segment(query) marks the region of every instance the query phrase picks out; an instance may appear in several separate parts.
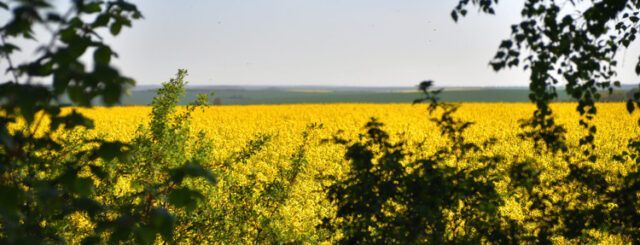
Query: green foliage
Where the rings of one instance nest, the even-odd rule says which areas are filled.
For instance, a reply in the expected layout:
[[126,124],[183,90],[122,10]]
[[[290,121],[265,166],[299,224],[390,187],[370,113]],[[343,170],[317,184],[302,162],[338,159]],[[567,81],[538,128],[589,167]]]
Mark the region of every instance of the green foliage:
[[[101,98],[105,105],[118,104],[123,93],[135,81],[121,75],[110,63],[115,53],[96,32],[107,28],[113,36],[118,35],[124,26],[131,26],[131,20],[142,18],[135,5],[124,1],[75,1],[64,15],[56,13],[48,1],[18,1],[0,5],[6,11],[11,11],[13,17],[0,28],[0,56],[7,61],[13,79],[0,85],[0,100],[2,114],[0,118],[0,189],[4,200],[0,204],[0,244],[64,243],[118,243],[122,242],[151,243],[160,239],[170,242],[174,240],[174,229],[180,221],[175,214],[183,210],[192,211],[204,196],[186,185],[201,178],[215,183],[214,176],[198,164],[206,159],[205,150],[198,148],[190,159],[186,154],[192,152],[181,144],[188,141],[188,119],[195,106],[188,109],[186,113],[173,117],[174,106],[182,88],[182,80],[186,72],[180,71],[179,75],[154,102],[153,133],[144,134],[131,144],[111,142],[74,133],[71,137],[53,139],[52,134],[58,130],[71,131],[82,127],[92,129],[93,121],[74,111],[62,115],[61,100],[64,94],[75,105],[90,106],[93,98]],[[33,28],[44,26],[51,31],[51,41],[42,44],[34,60],[23,64],[13,64],[11,56],[19,47],[14,43],[26,39],[34,39]],[[124,172],[132,175],[133,168],[148,175],[132,181],[133,191],[122,196],[114,194],[113,187]],[[85,216],[88,223],[83,231],[73,227],[78,222],[70,217]],[[83,54],[93,52],[93,67],[87,68],[80,58]],[[24,121],[23,128],[9,131],[9,124]],[[53,79],[52,88],[39,85],[49,77]],[[45,117],[51,121],[47,129],[40,125]],[[206,97],[202,97],[198,104],[205,104]],[[168,124],[172,120],[177,123]]]
[[[416,102],[430,101],[429,113],[440,115],[431,119],[439,128],[448,141],[432,154],[412,159],[414,152],[405,146],[406,141],[391,142],[381,123],[373,118],[366,126],[367,133],[355,141],[336,138],[334,142],[347,146],[345,157],[352,166],[345,178],[337,181],[327,188],[327,196],[337,207],[336,218],[325,220],[325,226],[342,234],[341,243],[350,244],[417,244],[538,243],[550,244],[562,240],[580,243],[590,243],[600,240],[591,231],[617,236],[624,242],[640,240],[638,207],[640,194],[639,175],[640,143],[631,139],[627,150],[615,156],[613,160],[633,166],[629,173],[609,172],[597,169],[590,165],[592,158],[586,158],[578,151],[555,151],[540,144],[536,154],[539,159],[524,159],[520,156],[510,154],[485,156],[483,152],[493,144],[492,140],[479,145],[467,142],[463,132],[472,124],[454,118],[455,105],[440,102],[437,96],[441,91],[430,91],[431,81],[421,83],[420,89],[427,95]],[[513,217],[501,211],[508,199],[519,203],[528,213],[523,219]],[[507,183],[506,190],[498,191],[495,183]],[[549,164],[541,159],[556,159]],[[521,138],[525,142],[531,138]]]
[[[640,7],[640,2],[630,0],[589,2],[590,1],[571,1],[566,4],[553,1],[526,0],[521,12],[522,22],[511,26],[511,37],[502,42],[490,64],[497,71],[510,67],[516,67],[522,64],[524,69],[530,71],[530,100],[538,106],[532,118],[522,124],[531,130],[522,136],[544,144],[553,151],[565,150],[564,127],[555,123],[552,111],[548,106],[549,102],[558,97],[556,85],[565,83],[567,93],[578,102],[577,110],[581,116],[580,123],[586,131],[580,142],[584,147],[585,157],[590,157],[591,151],[595,148],[594,141],[595,129],[591,122],[597,111],[594,103],[602,97],[600,89],[612,93],[614,87],[620,87],[620,81],[613,81],[617,73],[617,54],[620,49],[627,48],[635,39],[638,28],[637,24]],[[484,12],[493,14],[493,6],[499,1],[476,1],[460,0],[452,15],[464,14],[468,5],[476,5]],[[628,100],[627,107],[631,113],[634,109],[634,103],[639,104],[640,94]],[[636,70],[640,76],[640,69]]]
[[[566,84],[566,92],[578,102],[577,110],[581,116],[580,123],[587,132],[580,141],[583,156],[571,156],[566,153],[561,155],[569,162],[569,173],[565,178],[555,181],[552,185],[573,185],[578,190],[584,190],[580,195],[581,200],[591,199],[615,205],[608,209],[602,206],[572,205],[551,201],[553,205],[562,207],[560,211],[546,218],[546,231],[539,232],[548,235],[552,227],[560,223],[567,224],[563,234],[568,237],[589,237],[583,233],[588,228],[624,235],[633,241],[638,241],[637,223],[640,218],[636,212],[639,204],[637,199],[638,163],[637,153],[640,140],[634,138],[628,145],[629,150],[614,156],[615,161],[634,164],[631,173],[616,176],[591,168],[585,163],[594,162],[599,156],[593,154],[596,127],[590,123],[597,113],[595,102],[602,98],[600,90],[608,91],[612,95],[614,87],[620,87],[620,81],[615,81],[618,51],[629,47],[637,37],[640,1],[590,1],[572,1],[561,6],[559,2],[530,0],[525,2],[520,23],[512,26],[512,33],[510,38],[502,42],[491,64],[496,71],[524,63],[524,69],[531,72],[530,80],[531,100],[538,108],[531,119],[523,124],[531,129],[522,136],[541,142],[554,152],[561,150],[566,151],[565,129],[554,122],[552,112],[548,105],[549,101],[557,97],[555,86],[562,81]],[[625,96],[627,112],[633,113],[640,104],[640,93],[635,89]],[[525,161],[520,167],[537,173],[545,170]],[[472,1],[483,9],[492,7],[498,1]],[[551,200],[548,196],[530,193],[535,196],[534,201],[538,203]],[[541,184],[534,175],[523,178],[527,184]],[[463,9],[470,1],[461,0],[456,11]],[[640,76],[640,69],[635,70]],[[640,59],[636,66],[640,67]]]
[[[597,112],[595,102],[601,99],[601,89],[611,93],[621,82],[612,80],[615,75],[617,51],[635,41],[640,3],[636,1],[591,1],[583,9],[584,1],[572,1],[566,2],[526,0],[522,12],[523,21],[513,26],[511,37],[501,43],[495,56],[490,63],[496,71],[522,64],[524,69],[530,71],[530,100],[538,107],[532,117],[521,124],[526,130],[519,136],[534,143],[537,156],[558,159],[567,166],[562,168],[557,162],[546,163],[536,159],[521,159],[505,164],[509,167],[500,176],[490,167],[499,158],[477,158],[473,163],[481,172],[468,172],[443,165],[443,160],[453,157],[456,165],[465,162],[464,153],[478,150],[477,146],[464,144],[463,132],[471,124],[451,119],[456,106],[439,103],[437,96],[441,92],[428,90],[432,82],[423,82],[420,87],[427,97],[416,102],[430,101],[429,113],[440,107],[444,110],[440,118],[433,120],[449,139],[449,146],[426,159],[415,161],[425,163],[415,166],[415,162],[403,163],[407,153],[402,147],[402,142],[391,145],[379,122],[373,121],[368,124],[368,138],[362,142],[337,141],[348,147],[347,159],[353,164],[346,180],[335,183],[328,191],[328,196],[339,207],[335,227],[345,233],[343,243],[539,243],[550,244],[559,238],[578,243],[590,243],[598,240],[590,231],[620,236],[623,242],[638,241],[639,237],[638,214],[640,189],[638,188],[639,140],[631,140],[628,146],[629,150],[616,155],[613,160],[633,166],[629,173],[611,173],[593,168],[590,164],[600,157],[593,153],[596,128],[591,122]],[[586,131],[576,147],[567,144],[565,128],[556,122],[549,104],[559,97],[555,87],[562,82],[566,83],[566,92],[578,102],[577,111],[580,116],[580,124]],[[455,230],[449,226],[443,213],[451,211],[457,202],[471,203],[477,210],[471,210],[468,217],[462,212],[456,213],[466,228],[471,228],[472,232],[446,234]],[[515,220],[493,211],[511,196],[531,213],[523,220]],[[493,6],[499,1],[476,1],[460,0],[451,15],[454,20],[466,15],[468,5],[475,5],[484,13],[494,14]],[[626,108],[632,114],[639,104],[640,94],[634,90],[627,100]],[[498,195],[491,183],[499,181],[508,176],[509,183],[506,194]],[[416,178],[421,189],[411,189],[407,176],[424,173]],[[561,12],[560,4],[567,8]],[[432,168],[423,171],[424,165]],[[582,153],[578,155],[570,147]],[[545,176],[557,176],[548,180]],[[483,178],[487,182],[476,182]],[[448,176],[462,176],[457,179]]]
[[[117,142],[106,142],[99,140],[84,142],[86,148],[76,148],[72,151],[61,151],[65,142],[51,138],[52,133],[62,126],[63,131],[81,127],[92,128],[93,122],[75,111],[65,115],[61,113],[59,98],[66,94],[75,105],[90,106],[92,98],[101,98],[106,105],[118,104],[122,93],[135,81],[120,74],[110,63],[110,58],[116,55],[97,33],[108,26],[131,26],[131,21],[142,16],[135,6],[125,1],[74,1],[65,14],[56,13],[48,1],[33,1],[17,1],[0,4],[0,10],[11,16],[0,28],[0,56],[9,66],[7,71],[13,77],[0,85],[0,102],[2,114],[0,118],[0,189],[4,200],[0,206],[0,243],[7,244],[62,243],[68,242],[66,219],[71,215],[83,213],[88,215],[89,222],[97,225],[95,230],[75,238],[87,237],[87,241],[102,238],[111,231],[123,228],[125,224],[114,222],[117,217],[125,217],[125,212],[111,211],[115,207],[99,202],[95,195],[97,183],[109,177],[106,172],[111,159],[126,158],[127,145]],[[11,56],[21,48],[17,43],[29,39],[36,41],[33,29],[42,27],[50,32],[51,42],[41,43],[34,59],[22,64],[14,64]],[[94,64],[89,70],[80,59],[81,55],[94,51]],[[25,125],[19,130],[9,130],[9,125],[23,120]],[[53,88],[40,85],[49,78],[53,80]],[[41,126],[44,117],[51,119],[50,127]],[[97,16],[96,22],[84,21]],[[45,134],[36,136],[37,131]]]
[[[252,164],[253,158],[264,149],[275,136],[263,134],[258,135],[239,151],[226,156],[212,157],[214,146],[203,131],[194,134],[190,126],[192,113],[198,108],[207,104],[207,96],[200,96],[200,100],[183,107],[176,106],[184,92],[186,70],[179,70],[175,78],[163,84],[153,102],[150,123],[139,127],[136,138],[131,142],[131,156],[128,161],[117,164],[111,169],[113,174],[127,179],[131,186],[130,190],[124,195],[107,184],[102,191],[102,197],[123,206],[131,206],[136,213],[146,218],[137,229],[117,231],[118,239],[125,240],[137,239],[143,243],[158,242],[161,237],[164,241],[201,243],[210,242],[243,243],[248,241],[255,243],[311,242],[313,231],[307,236],[302,236],[288,230],[286,216],[280,211],[291,198],[290,190],[294,187],[307,162],[305,155],[309,133],[323,125],[311,124],[303,134],[303,140],[295,153],[286,162],[273,166],[278,173],[271,179],[265,180],[241,171],[245,165]],[[160,211],[172,220],[163,221],[167,233],[157,233],[152,216]],[[221,185],[215,185],[219,180]]]
[[440,91],[430,91],[431,81],[420,84],[427,97],[418,101],[432,101],[429,108],[430,114],[442,109],[440,118],[432,118],[449,141],[432,155],[407,162],[408,149],[405,147],[406,141],[391,143],[387,133],[382,129],[383,125],[374,118],[365,126],[367,133],[361,136],[361,140],[354,142],[338,138],[334,140],[347,147],[346,159],[350,162],[351,168],[345,179],[337,182],[328,188],[328,197],[338,208],[336,217],[329,226],[339,230],[344,235],[340,243],[351,244],[409,244],[480,243],[488,240],[499,243],[511,240],[510,234],[502,224],[504,218],[499,215],[498,208],[502,204],[502,200],[495,189],[494,184],[500,177],[495,171],[495,163],[500,159],[486,157],[480,166],[463,167],[446,165],[447,159],[459,162],[471,161],[466,156],[468,152],[484,150],[480,146],[467,142],[463,136],[463,132],[471,123],[452,118],[452,114],[458,109],[456,105],[439,102],[436,96]]
[[[112,199],[136,205],[135,209],[141,210],[143,216],[149,217],[141,227],[146,228],[128,233],[123,232],[122,237],[126,240],[136,237],[146,243],[154,242],[156,238],[154,228],[154,216],[157,212],[171,218],[171,222],[167,221],[160,222],[165,230],[160,233],[164,241],[184,240],[184,234],[173,234],[174,228],[179,231],[184,231],[184,223],[190,222],[189,216],[206,200],[204,192],[217,182],[216,177],[201,165],[201,161],[206,161],[211,153],[212,144],[205,137],[202,131],[194,137],[190,130],[191,113],[199,106],[204,106],[202,102],[197,102],[197,106],[189,106],[182,112],[178,110],[177,103],[184,93],[186,70],[179,70],[175,77],[168,82],[163,83],[152,103],[151,120],[148,125],[140,125],[136,137],[131,144],[133,154],[128,164],[120,164],[112,170],[120,176],[127,176],[129,182],[144,188],[138,188],[122,197],[112,195]],[[205,102],[207,97],[202,97]]]

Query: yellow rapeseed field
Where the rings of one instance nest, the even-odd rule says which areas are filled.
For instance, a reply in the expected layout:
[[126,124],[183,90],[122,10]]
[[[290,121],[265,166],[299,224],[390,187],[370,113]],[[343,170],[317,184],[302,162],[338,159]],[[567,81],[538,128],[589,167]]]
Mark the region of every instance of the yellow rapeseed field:
[[[249,164],[234,166],[240,181],[246,176],[254,176],[259,180],[270,181],[277,173],[277,167],[284,165],[299,148],[302,141],[302,133],[310,123],[322,124],[322,128],[310,132],[308,144],[304,146],[307,163],[293,189],[290,198],[280,212],[283,219],[289,221],[281,228],[295,234],[304,234],[320,224],[320,217],[329,215],[334,210],[327,202],[322,188],[329,183],[318,180],[317,176],[339,176],[347,171],[349,165],[344,159],[344,146],[323,142],[337,135],[347,139],[356,139],[372,116],[385,124],[384,129],[391,135],[393,140],[407,140],[409,149],[419,153],[413,156],[431,153],[439,147],[446,147],[447,142],[430,118],[437,115],[429,115],[425,104],[301,104],[293,105],[211,106],[194,112],[191,126],[193,132],[204,131],[214,144],[213,162],[208,164],[214,166],[246,146],[249,141],[261,134],[271,135],[272,139],[265,147],[251,158]],[[475,124],[464,133],[468,140],[478,144],[495,137],[497,144],[486,153],[505,156],[505,163],[515,162],[513,158],[542,157],[533,153],[533,143],[518,138],[520,121],[531,116],[536,107],[527,103],[463,103],[455,116]],[[629,114],[622,103],[602,103],[598,105],[598,116],[593,120],[598,130],[595,141],[596,151],[601,156],[593,166],[597,169],[606,170],[614,174],[625,174],[629,166],[611,160],[612,156],[623,151],[629,139],[640,135],[640,129],[634,116]],[[151,107],[140,106],[106,108],[96,107],[90,109],[76,108],[83,114],[94,120],[95,129],[87,131],[89,135],[127,142],[134,138],[139,125],[149,123]],[[576,145],[585,132],[578,124],[579,116],[575,109],[576,103],[553,103],[552,107],[557,116],[557,122],[566,126],[569,145]],[[516,220],[521,219],[526,215],[526,204],[518,203],[513,199],[506,198],[507,205],[501,210]],[[550,165],[563,164],[549,156],[543,162]],[[127,183],[125,179],[115,187],[126,191]],[[543,178],[551,179],[555,178],[553,171],[549,171]],[[212,198],[209,205],[219,205],[220,199]]]
[[[385,124],[385,129],[393,136],[402,137],[410,142],[426,142],[430,145],[437,145],[443,142],[434,123],[428,120],[434,115],[427,114],[426,105],[396,104],[305,104],[298,105],[213,106],[194,112],[192,124],[193,132],[204,130],[216,144],[215,155],[222,157],[228,153],[241,148],[257,134],[269,134],[276,136],[267,152],[275,157],[280,154],[289,156],[297,142],[300,142],[301,133],[309,123],[323,124],[323,128],[315,135],[319,139],[329,139],[339,131],[345,138],[352,138],[361,133],[364,125],[373,116]],[[531,150],[531,144],[518,139],[517,134],[521,132],[520,120],[530,117],[535,109],[533,105],[526,103],[464,103],[455,115],[461,119],[475,123],[466,133],[467,138],[478,143],[493,137],[498,140],[498,144],[494,149],[498,152],[507,152],[511,155],[527,155]],[[619,152],[630,137],[637,136],[640,131],[635,118],[628,113],[622,103],[598,103],[598,115],[594,121],[598,131],[595,142],[600,152],[612,153]],[[149,121],[150,107],[142,106],[97,108],[77,110],[95,121],[95,128],[90,134],[104,135],[109,139],[127,141],[132,139],[138,126]],[[579,139],[585,132],[578,124],[579,118],[573,103],[557,103],[552,105],[558,122],[567,128],[569,143],[577,144]],[[313,148],[310,153],[316,154],[319,159],[311,159],[314,164],[325,159],[341,159],[341,155],[329,150],[336,146]]]

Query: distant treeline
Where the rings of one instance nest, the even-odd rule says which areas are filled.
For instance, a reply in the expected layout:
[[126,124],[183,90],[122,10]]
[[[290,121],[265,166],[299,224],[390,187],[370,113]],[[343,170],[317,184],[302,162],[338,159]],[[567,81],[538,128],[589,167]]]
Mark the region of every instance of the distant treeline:
[[[209,103],[215,105],[234,105],[279,104],[304,104],[351,103],[412,103],[419,95],[418,91],[412,92],[411,90],[403,91],[336,91],[324,92],[282,90],[252,90],[239,88],[235,89],[231,88],[218,90],[199,89],[187,90],[184,98],[177,103],[184,106],[197,98],[197,94],[208,94],[215,93],[210,99]],[[440,95],[442,101],[449,102],[486,102],[490,103],[497,102],[529,102],[529,91],[525,89],[445,89]],[[122,105],[149,105],[157,92],[149,90],[133,90],[130,95],[122,98]],[[623,89],[611,92],[602,91],[600,102],[615,102],[626,101],[632,97],[634,89]],[[575,101],[568,96],[565,90],[557,90],[558,96],[555,102],[571,102]],[[101,100],[97,99],[92,102],[96,105],[103,105]],[[69,98],[62,98],[63,104],[67,104]]]
[[633,99],[633,94],[639,91],[640,91],[640,89],[636,88],[629,90],[622,90],[614,91],[611,93],[603,93],[600,100],[602,102],[619,102],[628,101],[629,99]]
[[[606,91],[601,92],[600,97],[598,100],[600,102],[624,102],[630,100],[628,99],[633,99],[633,94],[636,92],[640,91],[640,89],[636,88],[632,89],[618,90],[615,90],[610,93]],[[559,96],[559,99],[555,100],[558,102],[575,102],[576,100],[572,98],[568,98],[567,96]],[[562,91],[558,93],[563,93],[563,91]]]

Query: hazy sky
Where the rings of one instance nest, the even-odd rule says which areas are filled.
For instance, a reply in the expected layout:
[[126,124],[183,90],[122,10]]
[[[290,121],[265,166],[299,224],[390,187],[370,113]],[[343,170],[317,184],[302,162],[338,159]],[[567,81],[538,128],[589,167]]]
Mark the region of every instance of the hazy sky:
[[[122,73],[136,79],[139,84],[157,84],[167,80],[180,68],[189,69],[189,83],[200,85],[306,85],[373,86],[413,86],[424,80],[431,79],[441,86],[528,86],[526,73],[520,69],[496,73],[491,70],[488,64],[500,41],[509,35],[510,25],[519,21],[519,14],[522,4],[521,0],[500,1],[496,16],[472,13],[455,24],[449,15],[458,0],[232,0],[141,0],[135,2],[146,18],[133,23],[133,29],[127,29],[111,43],[120,56],[115,60]],[[631,74],[638,53],[626,52],[624,74]],[[638,79],[630,75],[622,78]],[[628,84],[635,81],[622,80]]]

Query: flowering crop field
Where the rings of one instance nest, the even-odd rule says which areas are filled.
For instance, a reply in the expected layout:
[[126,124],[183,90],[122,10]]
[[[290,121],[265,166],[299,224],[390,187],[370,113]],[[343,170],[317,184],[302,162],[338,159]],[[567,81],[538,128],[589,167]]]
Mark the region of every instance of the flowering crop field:
[[[261,233],[266,221],[274,235],[286,241],[333,242],[339,234],[324,234],[317,230],[323,218],[335,216],[335,208],[327,200],[324,190],[331,182],[326,176],[340,179],[349,169],[344,146],[330,142],[334,136],[356,140],[371,117],[377,118],[394,141],[406,140],[406,147],[411,152],[410,157],[418,157],[433,153],[439,147],[447,147],[447,142],[433,122],[425,104],[302,104],[294,105],[212,106],[194,110],[189,126],[193,134],[202,131],[212,144],[209,162],[202,164],[213,169],[225,165],[229,175],[207,192],[209,196],[204,207],[229,213],[249,210],[252,215],[269,219],[245,220],[241,233],[234,233],[234,227],[219,221],[210,221],[215,230],[184,228],[176,234],[187,242],[218,241],[223,240],[229,243],[241,243],[250,242]],[[465,137],[472,142],[479,144],[493,138],[496,144],[483,154],[503,155],[505,164],[528,158],[542,157],[534,154],[533,144],[518,137],[521,132],[520,120],[530,117],[535,108],[529,103],[463,103],[455,116],[474,123],[465,133]],[[613,156],[625,150],[628,139],[640,135],[640,130],[633,116],[628,113],[622,103],[598,103],[598,116],[593,120],[598,130],[595,141],[595,150],[600,157],[592,164],[594,168],[613,174],[626,174],[629,164],[611,160]],[[134,139],[141,124],[147,124],[150,120],[151,107],[133,106],[129,107],[96,107],[91,109],[75,108],[81,113],[94,120],[95,128],[83,132],[84,136],[129,142]],[[298,156],[303,159],[300,172],[290,183],[284,203],[273,208],[271,204],[259,200],[270,189],[268,184],[279,178],[283,169],[290,168],[294,157]],[[579,126],[575,103],[556,103],[551,105],[557,116],[557,122],[566,126],[569,145],[578,145],[579,138],[586,132]],[[515,220],[524,220],[528,213],[526,203],[520,203],[513,197],[506,196],[501,212]],[[563,175],[562,161],[546,155],[542,162],[553,170],[544,173],[543,179],[553,179]],[[122,175],[112,187],[115,196],[125,195],[134,187],[130,176]],[[258,138],[269,138],[262,147],[240,162],[228,161],[242,152]],[[238,202],[237,196],[230,195],[228,190],[232,185],[248,187],[241,202],[245,203],[243,207],[228,208],[229,203]],[[72,216],[79,231],[84,229],[81,215]],[[594,236],[604,240],[617,238],[594,232]],[[454,165],[474,164],[470,161],[458,162],[451,161],[446,164]],[[495,183],[499,190],[506,192],[506,183]],[[177,111],[184,111],[185,107],[179,107]],[[580,147],[569,147],[574,150]]]
[[[321,105],[313,104],[303,105],[294,105],[213,106],[194,112],[192,124],[193,132],[203,130],[215,143],[215,156],[222,158],[231,152],[239,150],[257,134],[269,134],[275,136],[260,158],[263,161],[275,161],[280,157],[285,157],[291,154],[296,143],[300,142],[301,134],[308,124],[315,123],[324,125],[314,134],[315,140],[329,139],[337,133],[347,138],[352,138],[363,132],[363,125],[373,117],[385,124],[385,128],[392,136],[405,139],[413,143],[427,142],[425,150],[442,143],[440,133],[431,121],[425,105],[397,104],[331,104]],[[527,155],[531,150],[531,143],[520,140],[517,135],[522,131],[519,126],[521,120],[529,117],[536,107],[527,103],[464,103],[455,115],[460,119],[474,123],[466,133],[466,137],[474,142],[478,143],[493,137],[499,141],[494,149],[498,152],[508,152],[513,155]],[[626,110],[623,103],[598,103],[598,115],[595,120],[598,131],[595,141],[599,151],[613,154],[620,151],[630,137],[638,136],[640,129],[634,119]],[[107,139],[118,139],[126,142],[132,139],[138,126],[149,121],[150,107],[140,106],[99,108],[78,110],[95,121],[95,130],[90,130],[91,134],[106,136]],[[558,117],[557,122],[567,127],[569,143],[577,144],[584,131],[579,126],[575,103],[557,103],[552,105]],[[311,162],[317,167],[333,165],[342,159],[340,147],[329,144],[317,144],[311,146]]]
[[[396,104],[299,104],[295,105],[210,106],[204,109],[195,111],[192,126],[197,131],[201,129],[216,141],[221,152],[227,151],[241,146],[246,141],[257,133],[265,133],[279,135],[278,146],[287,147],[286,139],[293,139],[310,123],[320,123],[324,125],[319,137],[329,137],[339,130],[351,135],[360,133],[365,123],[372,117],[377,118],[386,125],[384,128],[395,134],[404,134],[409,139],[417,141],[436,138],[439,133],[434,131],[434,126],[426,109],[426,105]],[[519,133],[519,120],[530,117],[536,107],[527,103],[463,103],[455,116],[474,123],[467,136],[473,139],[481,140],[490,137],[496,137],[511,146]],[[94,120],[95,126],[94,134],[104,134],[110,139],[129,141],[135,134],[135,130],[140,124],[148,122],[151,107],[143,106],[129,107],[97,107],[90,109],[78,108],[78,111]],[[598,131],[597,144],[604,147],[613,147],[640,132],[634,119],[626,110],[623,103],[598,103],[598,115],[595,120]],[[576,103],[557,103],[551,105],[558,117],[558,122],[568,127],[569,137],[572,141],[579,137],[578,113],[575,111]]]

